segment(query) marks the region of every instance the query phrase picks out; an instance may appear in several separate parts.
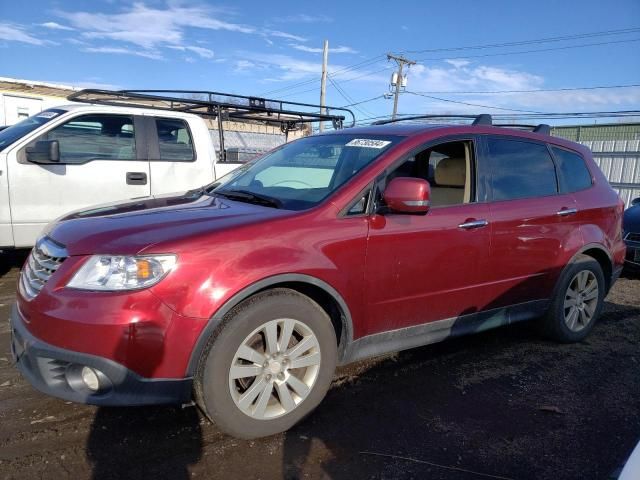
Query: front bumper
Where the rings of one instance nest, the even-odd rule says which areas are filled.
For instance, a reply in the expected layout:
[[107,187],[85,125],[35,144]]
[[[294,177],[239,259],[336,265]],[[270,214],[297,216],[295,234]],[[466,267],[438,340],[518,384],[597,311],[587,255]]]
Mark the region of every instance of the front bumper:
[[[15,304],[10,315],[11,341],[11,349],[14,362],[21,373],[34,388],[46,394],[69,401],[104,406],[125,406],[159,404],[177,404],[191,401],[192,379],[151,379],[142,377],[119,363],[102,357],[71,351],[54,346],[37,339],[27,329]],[[85,387],[78,374],[84,365],[100,371],[101,389],[95,393]]]

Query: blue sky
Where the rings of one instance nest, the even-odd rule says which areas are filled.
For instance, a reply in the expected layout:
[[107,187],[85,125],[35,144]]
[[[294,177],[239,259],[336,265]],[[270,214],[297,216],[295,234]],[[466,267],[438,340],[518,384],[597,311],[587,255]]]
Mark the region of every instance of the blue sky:
[[[353,108],[359,118],[390,114],[392,101],[381,96],[389,91],[389,77],[395,66],[384,57],[385,52],[402,52],[420,62],[409,70],[407,90],[442,99],[496,107],[503,110],[464,105],[407,93],[400,96],[400,113],[508,113],[511,109],[546,112],[639,109],[640,87],[629,88],[531,92],[527,90],[640,84],[640,4],[639,0],[523,1],[452,1],[356,2],[246,1],[232,2],[153,0],[130,2],[114,0],[0,2],[0,76],[86,86],[127,88],[196,89],[258,95],[312,103],[318,103],[322,40],[330,40],[327,104],[338,106],[374,98]],[[454,48],[570,36],[633,28],[626,33],[589,35],[563,40],[489,48],[450,50]],[[511,93],[460,93],[516,91]]]

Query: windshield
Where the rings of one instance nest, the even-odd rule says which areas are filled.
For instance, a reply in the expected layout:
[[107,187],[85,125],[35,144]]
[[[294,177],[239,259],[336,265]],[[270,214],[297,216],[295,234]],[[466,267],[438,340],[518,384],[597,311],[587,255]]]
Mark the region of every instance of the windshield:
[[66,112],[66,110],[60,109],[48,109],[21,121],[0,131],[0,151],[2,151],[17,140],[53,119]]
[[333,134],[307,137],[287,144],[261,158],[241,171],[236,172],[218,186],[212,193],[237,200],[292,210],[303,210],[315,206],[336,190],[392,146],[400,141],[402,137],[384,135]]

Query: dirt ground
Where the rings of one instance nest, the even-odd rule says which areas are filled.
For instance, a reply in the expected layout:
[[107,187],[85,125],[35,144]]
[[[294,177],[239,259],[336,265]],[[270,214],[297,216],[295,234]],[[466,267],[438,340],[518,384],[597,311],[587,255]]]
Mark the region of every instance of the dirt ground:
[[609,295],[602,319],[586,342],[574,345],[560,345],[541,339],[529,325],[518,325],[353,365],[337,372],[333,387],[322,404],[307,420],[285,434],[254,441],[240,441],[225,435],[203,418],[195,407],[101,408],[72,404],[36,393],[18,374],[10,362],[8,317],[17,276],[24,253],[0,256],[0,479],[44,479],[205,478],[209,479],[336,478],[518,479],[612,479],[640,438],[640,278],[622,278]]

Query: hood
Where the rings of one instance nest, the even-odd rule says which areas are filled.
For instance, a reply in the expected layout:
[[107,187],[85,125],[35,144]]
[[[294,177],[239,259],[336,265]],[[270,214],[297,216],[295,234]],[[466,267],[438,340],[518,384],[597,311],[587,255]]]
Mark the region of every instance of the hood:
[[73,212],[59,219],[47,227],[45,234],[55,241],[65,246],[70,255],[84,255],[100,253],[132,254],[158,243],[201,235],[287,215],[290,211],[239,202],[199,193],[188,192],[181,195],[143,198],[135,201],[102,205],[85,210]]
[[623,223],[623,231],[628,232],[640,233],[640,203],[627,209],[624,214]]

